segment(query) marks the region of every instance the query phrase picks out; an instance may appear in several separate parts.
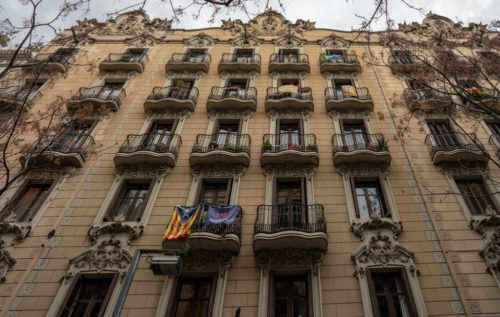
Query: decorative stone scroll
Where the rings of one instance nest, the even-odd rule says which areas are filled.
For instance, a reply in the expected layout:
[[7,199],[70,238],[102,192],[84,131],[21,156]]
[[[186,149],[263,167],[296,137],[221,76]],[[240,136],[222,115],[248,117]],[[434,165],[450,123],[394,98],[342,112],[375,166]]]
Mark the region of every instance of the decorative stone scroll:
[[500,216],[496,214],[495,210],[493,208],[489,207],[487,211],[487,216],[477,219],[471,219],[471,227],[476,231],[482,234],[485,244],[479,253],[485,260],[487,264],[487,272],[488,272],[496,276],[500,276]]
[[317,276],[319,268],[324,256],[324,252],[320,250],[310,250],[291,248],[285,248],[287,249],[273,250],[267,250],[261,251],[256,254],[256,259],[257,263],[261,268],[263,273],[266,274],[269,270],[274,268],[285,269],[294,269],[303,268],[310,269]]
[[134,240],[141,236],[144,230],[144,225],[136,223],[132,224],[120,221],[121,220],[114,220],[116,221],[103,223],[100,225],[95,225],[90,227],[88,234],[92,240],[92,244],[95,244],[100,236],[105,234],[109,234],[113,240],[116,238],[119,233],[124,233],[129,235],[128,245],[133,240]]
[[301,39],[294,36],[283,36],[274,41],[274,42],[277,47],[286,48],[295,48],[302,47],[303,45],[306,41]]
[[358,164],[341,164],[337,166],[337,170],[346,177],[353,176],[377,176],[381,174],[386,177],[388,171],[389,165],[387,164],[383,164],[367,163],[363,162]]
[[236,37],[238,38],[233,39],[231,43],[233,47],[244,48],[255,48],[259,46],[260,44],[260,40],[252,36],[246,36],[248,37],[242,36]]
[[16,218],[14,213],[11,213],[10,215],[4,218],[0,224],[0,239],[4,235],[14,235],[14,241],[18,241],[22,240],[28,236],[31,231],[31,225],[28,223],[19,223],[15,222]]
[[386,229],[393,233],[393,237],[397,240],[402,231],[403,227],[401,221],[394,221],[388,218],[381,218],[376,215],[372,215],[371,219],[356,219],[359,221],[351,223],[351,229],[357,236],[361,237],[361,241],[363,241],[367,232],[370,231],[380,231]]
[[326,37],[319,41],[320,45],[325,49],[331,49],[346,50],[349,48],[350,42],[334,34],[329,35],[331,36]]
[[223,278],[231,266],[234,255],[232,252],[212,251],[200,249],[195,252],[188,252],[182,256],[182,268],[183,272],[195,272],[199,271],[203,272],[212,271],[217,271]]
[[115,177],[115,182],[119,182],[122,178],[126,178],[128,177],[132,178],[137,177],[157,177],[157,180],[161,178],[156,176],[166,175],[171,171],[171,166],[161,165],[153,165],[141,164],[143,165],[138,165],[122,166],[116,167],[115,172],[119,177]]
[[217,40],[203,32],[200,32],[200,33],[192,37],[187,39],[184,41],[185,45],[189,47],[200,48],[204,48],[213,46],[216,41]]
[[244,172],[246,168],[242,165],[233,165],[229,166],[224,164],[212,164],[207,166],[201,165],[193,166],[191,169],[193,177],[197,180],[200,178],[232,178],[236,176],[241,176]]
[[8,250],[4,248],[4,244],[5,244],[3,240],[0,240],[0,283],[6,281],[6,275],[9,268],[13,266],[16,262],[17,261],[13,258]]
[[317,167],[314,165],[305,164],[285,163],[287,164],[269,165],[264,166],[264,174],[271,178],[273,177],[289,177],[289,176],[293,177],[302,176],[306,175],[308,179],[312,178],[316,171]]

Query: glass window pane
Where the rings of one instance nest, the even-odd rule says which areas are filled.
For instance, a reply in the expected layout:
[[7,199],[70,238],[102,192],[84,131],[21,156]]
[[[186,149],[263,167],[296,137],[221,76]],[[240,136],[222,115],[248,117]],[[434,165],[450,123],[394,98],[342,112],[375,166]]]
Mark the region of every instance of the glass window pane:
[[189,299],[193,298],[194,294],[195,284],[193,283],[183,283],[182,286],[181,290],[180,299]]
[[370,218],[370,216],[368,210],[368,206],[366,201],[365,196],[359,196],[357,197],[359,212],[359,217],[362,218]]

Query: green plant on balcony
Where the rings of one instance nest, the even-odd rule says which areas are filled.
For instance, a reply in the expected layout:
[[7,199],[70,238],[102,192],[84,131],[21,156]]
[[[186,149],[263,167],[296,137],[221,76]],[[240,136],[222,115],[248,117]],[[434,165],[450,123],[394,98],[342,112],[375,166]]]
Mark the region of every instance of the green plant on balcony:
[[262,146],[262,151],[265,152],[270,152],[272,149],[272,145],[270,141],[269,140],[265,140]]
[[156,142],[158,143],[154,144],[155,149],[155,153],[156,152],[164,153],[168,151],[168,146],[164,143],[160,142]]
[[296,145],[293,145],[289,147],[289,150],[294,150],[299,151],[301,150],[300,146]]
[[302,59],[302,63],[307,63],[307,60],[304,56]]
[[309,152],[317,152],[318,150],[318,148],[316,144],[309,144],[308,146],[307,144],[306,150]]
[[358,58],[351,57],[353,58],[350,58],[349,62],[352,64],[357,63],[359,63],[357,59]]
[[388,147],[388,143],[384,136],[383,135],[378,138],[377,137],[377,141],[378,149],[381,151],[386,151]]
[[320,63],[322,64],[327,62],[327,60],[326,55],[321,55],[320,59]]

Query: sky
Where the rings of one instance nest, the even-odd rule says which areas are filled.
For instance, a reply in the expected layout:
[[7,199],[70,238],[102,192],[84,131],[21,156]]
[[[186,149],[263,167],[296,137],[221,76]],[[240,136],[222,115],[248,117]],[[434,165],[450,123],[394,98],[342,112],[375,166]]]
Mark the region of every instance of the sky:
[[[350,30],[360,27],[361,20],[355,14],[367,16],[373,13],[375,0],[281,0],[284,4],[284,16],[293,23],[298,19],[316,21],[316,28],[327,28],[341,30]],[[467,25],[471,22],[487,24],[495,19],[500,19],[500,0],[405,0],[416,7],[422,8],[422,12],[409,8],[400,0],[388,0],[391,17],[396,23],[411,22],[420,22],[429,11],[446,16],[455,21],[462,21]],[[58,21],[55,25],[57,29],[68,28],[79,20],[86,18],[96,18],[100,21],[106,20],[106,15],[118,8],[125,8],[141,0],[91,0],[89,10],[79,10]],[[242,19],[245,23],[249,18],[242,12],[223,12],[219,15],[214,23],[209,23],[210,9],[206,8],[197,20],[192,17],[193,11],[189,11],[178,21],[173,22],[172,28],[201,28],[221,25],[221,19]],[[21,25],[22,21],[30,17],[31,8],[22,4],[27,0],[5,0],[0,5],[0,24],[7,18],[17,25]],[[145,11],[152,18],[171,19],[173,15],[168,0],[147,0]],[[54,18],[58,6],[65,0],[42,0],[37,15],[38,21],[47,21]],[[41,28],[37,35],[46,43],[56,34],[48,28]],[[248,0],[259,5],[250,5],[250,10],[253,15],[262,11],[264,0]],[[374,29],[385,29],[385,23],[381,21],[374,25]],[[9,44],[11,48],[18,43],[20,36],[12,39]],[[171,0],[177,4],[191,3],[193,0]],[[276,0],[269,0],[272,8],[279,10]],[[0,33],[3,29],[0,25]]]

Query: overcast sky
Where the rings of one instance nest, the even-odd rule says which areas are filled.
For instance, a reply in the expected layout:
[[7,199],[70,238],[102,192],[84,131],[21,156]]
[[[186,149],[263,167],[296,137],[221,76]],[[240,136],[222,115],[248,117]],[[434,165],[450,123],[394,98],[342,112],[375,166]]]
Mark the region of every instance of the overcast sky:
[[[315,21],[318,28],[329,28],[341,30],[349,30],[359,27],[361,20],[354,15],[357,14],[366,16],[372,13],[374,0],[283,0],[285,10],[284,14],[286,18],[293,22],[299,19]],[[495,19],[500,19],[500,0],[405,0],[415,6],[422,8],[425,13],[430,11],[450,18],[455,21],[463,21],[466,25],[470,22],[479,22],[486,24]],[[86,18],[96,18],[100,21],[104,21],[107,13],[113,12],[117,8],[124,8],[140,0],[92,0],[89,13],[82,10],[73,13],[56,24],[60,28],[67,28],[75,24],[75,20],[82,20]],[[207,8],[198,20],[192,19],[192,11],[185,14],[181,20],[173,23],[173,28],[200,28],[221,25],[220,19],[235,19],[239,18],[246,22],[248,19],[243,12],[222,13],[213,24],[208,23],[209,9]],[[5,0],[0,6],[0,20],[8,19],[19,25],[23,19],[29,18],[30,9],[23,5],[24,0]],[[415,10],[409,8],[400,0],[388,0],[391,17],[396,23],[422,21],[424,15]],[[172,12],[167,2],[160,0],[148,0],[145,10],[151,18],[172,18]],[[46,21],[53,18],[57,11],[57,8],[63,0],[43,0],[38,15],[38,21]],[[45,29],[39,33],[45,42],[49,40],[55,35],[49,29]],[[257,13],[263,9],[253,5],[251,9],[252,13]],[[190,0],[171,0],[175,3],[190,3]],[[375,27],[379,29],[385,28],[384,22],[379,22]],[[11,42],[10,47],[20,41],[15,37]],[[270,0],[271,4],[277,0]],[[260,0],[259,3],[264,3],[264,0]],[[274,8],[279,9],[275,3]]]

